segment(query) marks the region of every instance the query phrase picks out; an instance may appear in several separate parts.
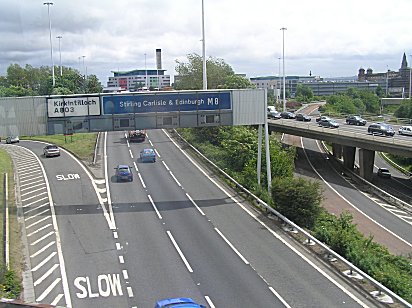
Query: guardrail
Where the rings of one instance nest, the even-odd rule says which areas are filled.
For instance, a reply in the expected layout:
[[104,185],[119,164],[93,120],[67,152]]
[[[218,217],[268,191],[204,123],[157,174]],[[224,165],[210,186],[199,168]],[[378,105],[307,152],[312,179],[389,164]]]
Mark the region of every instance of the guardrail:
[[328,260],[332,260],[334,258],[340,261],[348,267],[350,275],[357,273],[364,279],[377,289],[375,295],[374,291],[369,294],[379,300],[380,295],[385,294],[392,297],[407,307],[412,307],[412,305],[395,293],[361,270],[331,249],[325,244],[317,239],[306,231],[274,209],[239,183],[224,171],[219,168],[216,164],[211,161],[187,141],[175,130],[173,130],[176,135],[198,155],[222,174],[225,178],[229,180],[239,189],[254,199],[257,203],[257,204],[273,214],[285,224],[290,226],[291,228],[300,232],[306,237],[308,243],[313,242],[323,248],[328,253]]

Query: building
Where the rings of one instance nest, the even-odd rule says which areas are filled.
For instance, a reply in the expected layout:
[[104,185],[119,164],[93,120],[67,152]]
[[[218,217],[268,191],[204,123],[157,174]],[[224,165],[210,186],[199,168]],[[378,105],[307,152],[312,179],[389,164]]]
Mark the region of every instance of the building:
[[[264,76],[262,77],[251,77],[250,80],[252,84],[259,88],[278,90],[280,93],[283,89],[283,76]],[[315,81],[319,77],[309,76],[285,76],[285,85],[286,93],[290,93],[293,97],[296,92],[296,88],[298,83],[306,82],[311,81]]]
[[107,88],[121,88],[126,91],[134,91],[154,89],[162,89],[170,87],[170,75],[165,75],[165,70],[162,69],[161,58],[161,49],[156,49],[156,69],[139,69],[127,71],[112,71],[114,77],[109,77],[109,81],[107,83]]
[[366,81],[346,81],[348,80],[324,81],[320,80],[318,81],[314,81],[304,82],[303,84],[309,87],[312,91],[315,96],[324,96],[335,95],[341,93],[345,93],[349,88],[353,88],[361,90],[369,90],[375,92],[378,86],[378,83]]
[[370,67],[366,71],[362,68],[359,69],[358,76],[358,81],[367,81],[374,82],[378,84],[385,90],[388,95],[395,97],[409,97],[410,85],[411,80],[410,79],[411,68],[408,65],[407,61],[406,54],[404,53],[399,71],[390,71],[378,73],[373,73],[373,71]]

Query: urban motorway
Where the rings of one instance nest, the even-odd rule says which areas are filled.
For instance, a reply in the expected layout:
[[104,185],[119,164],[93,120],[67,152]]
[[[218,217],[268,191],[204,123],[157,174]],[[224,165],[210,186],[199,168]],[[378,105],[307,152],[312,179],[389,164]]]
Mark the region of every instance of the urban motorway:
[[[213,174],[196,162],[162,130],[150,130],[144,143],[129,143],[124,132],[102,133],[102,175],[95,177],[69,153],[63,150],[60,157],[46,159],[42,156],[44,144],[39,142],[21,141],[19,145],[4,146],[12,155],[16,167],[19,201],[24,216],[25,246],[28,254],[25,284],[25,294],[34,301],[72,307],[153,307],[157,300],[172,297],[189,297],[208,307],[373,307],[377,305],[370,297],[358,292],[321,262],[315,259],[303,248],[294,244],[288,236],[270,227],[270,221],[251,208],[238,196],[223,186]],[[133,166],[134,182],[116,182],[113,169],[120,164]],[[139,151],[149,147],[155,149],[157,159],[155,163],[142,163],[139,158]]]

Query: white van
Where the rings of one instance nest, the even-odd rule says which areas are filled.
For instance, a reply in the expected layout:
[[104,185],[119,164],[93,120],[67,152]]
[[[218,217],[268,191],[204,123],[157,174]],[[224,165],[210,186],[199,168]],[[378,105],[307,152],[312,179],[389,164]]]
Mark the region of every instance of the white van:
[[408,135],[412,136],[412,126],[401,126],[398,131],[399,135]]

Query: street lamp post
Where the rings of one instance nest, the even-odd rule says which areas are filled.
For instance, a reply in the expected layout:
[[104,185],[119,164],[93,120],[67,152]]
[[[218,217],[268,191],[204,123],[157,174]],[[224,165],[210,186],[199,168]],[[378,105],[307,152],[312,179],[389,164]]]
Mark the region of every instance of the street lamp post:
[[203,90],[207,90],[207,81],[206,62],[205,41],[205,30],[204,11],[204,0],[202,0],[202,50],[203,68]]
[[60,76],[62,76],[62,68],[61,53],[61,40],[62,36],[57,36],[56,38],[60,39],[59,40],[59,50],[60,66]]
[[83,60],[83,65],[84,79],[86,80],[87,79],[85,67],[85,57],[87,56],[84,55],[82,56]]
[[278,80],[276,90],[277,90],[276,95],[276,103],[279,104],[280,95],[281,87],[281,81],[280,83],[281,77],[280,78],[281,74],[281,67],[280,69],[281,65],[281,57],[278,57]]
[[146,53],[144,54],[145,58],[145,82],[146,92],[148,89],[148,85],[147,78],[148,80],[147,71],[147,64],[146,57]]
[[409,72],[410,70],[409,79],[409,99],[411,99],[412,82],[412,55],[410,55],[411,61],[409,65]]
[[284,54],[285,52],[284,35],[285,30],[287,30],[287,28],[283,27],[279,30],[282,30],[283,38],[283,50],[282,54],[283,62],[283,111],[286,111],[286,104],[285,87],[285,58]]
[[52,78],[53,88],[55,85],[55,79],[54,68],[53,53],[52,36],[52,30],[50,14],[50,5],[53,5],[53,2],[44,2],[43,5],[47,5],[48,7],[49,28],[50,40],[51,61],[52,65]]

